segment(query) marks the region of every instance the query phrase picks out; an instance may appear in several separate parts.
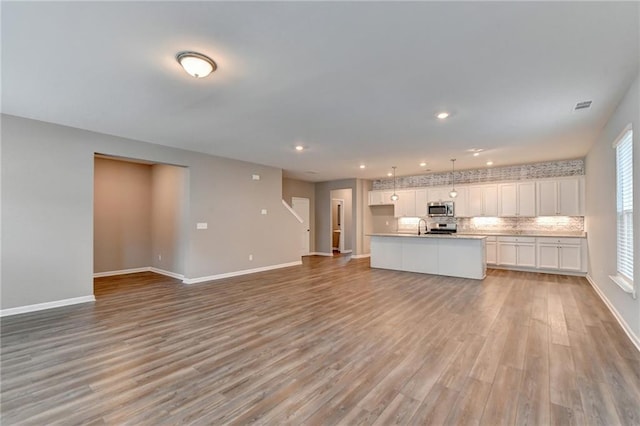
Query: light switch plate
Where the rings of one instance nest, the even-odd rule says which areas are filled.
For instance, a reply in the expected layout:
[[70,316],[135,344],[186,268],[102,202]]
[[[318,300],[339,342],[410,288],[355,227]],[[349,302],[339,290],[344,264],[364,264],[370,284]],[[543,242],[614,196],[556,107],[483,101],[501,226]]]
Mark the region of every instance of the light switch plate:
[[258,181],[256,180],[260,180],[260,175],[258,174],[253,174],[252,177],[252,179]]
[[196,229],[208,229],[208,223],[197,223]]
[[267,215],[267,209],[262,209],[261,212],[262,215]]

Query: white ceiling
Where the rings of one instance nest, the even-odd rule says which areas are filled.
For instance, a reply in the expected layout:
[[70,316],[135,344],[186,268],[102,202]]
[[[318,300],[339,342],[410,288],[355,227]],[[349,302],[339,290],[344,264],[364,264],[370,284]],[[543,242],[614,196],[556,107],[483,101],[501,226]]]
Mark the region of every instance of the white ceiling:
[[[489,158],[494,166],[583,157],[639,70],[639,2],[426,2],[422,3],[306,2],[2,2],[2,107],[4,113],[284,168],[286,176],[315,181],[354,177],[381,178],[396,164],[398,176],[425,173],[418,163],[425,160],[432,171],[450,170],[449,158],[457,158],[456,169],[482,167]],[[187,75],[174,60],[177,52],[191,49],[213,57],[219,70],[206,79],[196,80]],[[593,99],[592,109],[572,112],[575,102]],[[433,117],[440,109],[452,112],[451,118],[440,122]],[[473,158],[467,149],[484,148],[482,155]],[[308,148],[300,154],[293,149],[299,142]]]

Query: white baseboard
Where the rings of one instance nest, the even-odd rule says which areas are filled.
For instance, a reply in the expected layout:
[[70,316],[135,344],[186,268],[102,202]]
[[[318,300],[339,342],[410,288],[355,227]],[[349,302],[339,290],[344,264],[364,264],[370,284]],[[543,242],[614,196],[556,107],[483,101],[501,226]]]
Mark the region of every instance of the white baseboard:
[[128,274],[135,273],[146,272],[150,271],[150,267],[139,267],[141,268],[136,268],[120,270],[109,271],[96,273],[93,274],[93,277],[96,278],[112,276]]
[[352,253],[352,250],[343,250],[339,252],[342,254]]
[[369,254],[362,254],[358,255],[352,255],[351,258],[354,259],[366,258],[370,258],[371,255]]
[[333,253],[319,252],[313,252],[308,255],[323,256],[333,257]]
[[2,317],[43,310],[82,303],[95,302],[95,298],[92,294],[91,296],[87,296],[65,299],[56,301],[11,308],[0,310],[0,317]]
[[637,349],[640,351],[640,338],[636,335],[634,333],[622,316],[618,312],[605,295],[598,287],[593,280],[590,275],[587,275],[586,278],[595,291],[608,308]]
[[586,272],[577,272],[565,270],[541,269],[529,267],[510,266],[493,264],[487,264],[487,268],[492,269],[497,269],[514,271],[529,272],[547,274],[558,275],[573,276],[586,277]]
[[208,276],[195,278],[187,278],[183,280],[183,284],[193,284],[221,279],[226,278],[249,274],[283,268],[288,267],[301,265],[303,261],[296,261],[294,262],[286,263],[244,270]]
[[106,277],[120,275],[136,273],[145,272],[152,272],[163,275],[182,280],[184,279],[184,275],[149,266],[145,267],[121,270],[102,272],[93,274],[94,278]]
[[149,267],[148,269],[151,273],[152,272],[170,277],[182,280],[184,279],[184,275],[161,269],[153,267]]

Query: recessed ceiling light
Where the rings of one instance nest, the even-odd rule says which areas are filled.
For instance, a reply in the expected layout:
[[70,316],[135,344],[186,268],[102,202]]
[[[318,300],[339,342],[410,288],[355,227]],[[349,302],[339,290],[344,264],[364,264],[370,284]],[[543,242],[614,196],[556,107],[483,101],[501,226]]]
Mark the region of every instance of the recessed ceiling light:
[[359,167],[360,169],[364,169],[366,166],[363,164],[362,163]]
[[426,166],[426,162],[422,162],[419,164],[421,167],[425,167]]
[[176,54],[176,59],[188,74],[196,78],[203,78],[207,76],[217,69],[216,63],[210,58],[205,55],[196,52],[188,51],[183,51]]
[[486,165],[489,166],[493,165],[493,161],[488,161],[487,160]]
[[479,156],[481,154],[478,152],[476,152],[472,155],[475,157]]
[[444,119],[448,118],[450,114],[447,112],[443,112],[445,111],[436,114],[436,118],[441,119],[441,120]]
[[303,151],[304,149],[305,148],[301,145],[298,145],[294,148],[298,151]]

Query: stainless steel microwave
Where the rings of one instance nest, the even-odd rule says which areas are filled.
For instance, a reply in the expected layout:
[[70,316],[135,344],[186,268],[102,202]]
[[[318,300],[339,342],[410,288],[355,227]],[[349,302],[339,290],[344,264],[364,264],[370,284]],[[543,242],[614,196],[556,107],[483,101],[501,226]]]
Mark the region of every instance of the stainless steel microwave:
[[454,201],[446,201],[444,202],[429,202],[427,207],[428,217],[454,217]]

